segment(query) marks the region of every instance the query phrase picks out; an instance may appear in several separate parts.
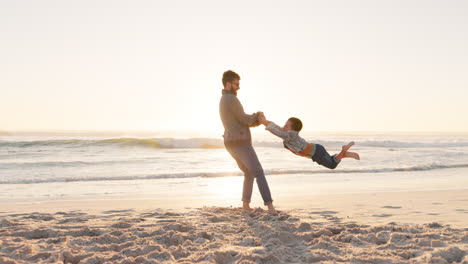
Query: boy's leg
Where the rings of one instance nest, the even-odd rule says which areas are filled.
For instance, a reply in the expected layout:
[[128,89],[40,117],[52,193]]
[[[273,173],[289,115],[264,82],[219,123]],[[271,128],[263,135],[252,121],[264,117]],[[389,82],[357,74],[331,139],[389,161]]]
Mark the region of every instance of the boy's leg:
[[341,152],[337,155],[336,154],[336,159],[339,160],[344,159],[342,158],[346,157],[345,155],[348,150],[355,144],[354,142],[350,142],[346,145],[343,145],[342,148]]
[[318,144],[316,144],[316,150],[313,156],[312,155],[312,160],[316,162],[321,165],[330,169],[335,169],[340,161],[336,157],[336,156],[337,155],[331,156],[330,155],[322,145]]
[[358,153],[347,151],[345,154],[344,158],[352,158],[358,160],[360,160],[360,157]]

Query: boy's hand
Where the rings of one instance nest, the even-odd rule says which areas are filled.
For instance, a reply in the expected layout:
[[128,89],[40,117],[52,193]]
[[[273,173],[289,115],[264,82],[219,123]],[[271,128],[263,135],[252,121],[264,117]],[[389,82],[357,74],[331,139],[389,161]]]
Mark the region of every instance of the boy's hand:
[[259,112],[258,114],[258,118],[259,122],[260,123],[264,125],[268,122],[267,121],[263,112]]
[[263,124],[263,121],[262,123],[264,116],[263,112],[260,111],[258,112],[257,113],[258,122],[261,124]]

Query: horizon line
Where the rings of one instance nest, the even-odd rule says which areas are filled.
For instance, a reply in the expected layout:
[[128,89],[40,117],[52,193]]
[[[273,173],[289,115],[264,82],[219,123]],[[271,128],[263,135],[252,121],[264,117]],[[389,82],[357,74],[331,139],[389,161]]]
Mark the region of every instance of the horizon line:
[[[81,133],[117,133],[121,132],[160,133],[194,133],[201,134],[205,133],[208,134],[219,133],[219,131],[195,130],[172,130],[164,129],[160,130],[144,129],[28,129],[8,130],[0,129],[0,133],[10,134],[15,133]],[[300,133],[323,133],[340,134],[347,133],[360,134],[358,133],[367,134],[382,134],[386,133],[393,134],[459,134],[464,134],[468,135],[468,131],[415,131],[393,130],[304,130]]]

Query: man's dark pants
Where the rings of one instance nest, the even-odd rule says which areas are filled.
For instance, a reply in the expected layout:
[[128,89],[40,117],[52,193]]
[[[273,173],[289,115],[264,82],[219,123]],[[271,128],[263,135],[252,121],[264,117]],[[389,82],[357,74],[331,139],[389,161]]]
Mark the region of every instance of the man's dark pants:
[[265,205],[272,203],[271,193],[266,179],[264,173],[263,169],[259,161],[255,151],[251,144],[246,145],[226,146],[226,148],[230,154],[236,161],[239,167],[244,173],[244,181],[243,186],[242,201],[246,202],[250,202],[252,194],[254,177],[256,178],[257,184]]

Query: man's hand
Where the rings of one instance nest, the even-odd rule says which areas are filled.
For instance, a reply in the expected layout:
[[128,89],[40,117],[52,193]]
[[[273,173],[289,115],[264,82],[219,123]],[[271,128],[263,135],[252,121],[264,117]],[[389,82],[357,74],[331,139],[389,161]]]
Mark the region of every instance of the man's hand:
[[257,113],[258,115],[258,119],[260,124],[266,125],[267,121],[265,116],[263,112],[259,112]]

